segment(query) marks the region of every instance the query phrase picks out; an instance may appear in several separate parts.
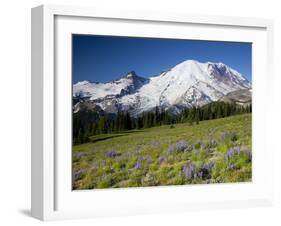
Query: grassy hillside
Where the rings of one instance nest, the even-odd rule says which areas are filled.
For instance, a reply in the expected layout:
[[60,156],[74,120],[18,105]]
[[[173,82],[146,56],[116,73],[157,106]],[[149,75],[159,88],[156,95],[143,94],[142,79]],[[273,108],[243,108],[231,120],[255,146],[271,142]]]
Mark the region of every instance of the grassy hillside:
[[244,114],[225,118],[206,121],[202,121],[199,125],[179,124],[172,126],[161,126],[148,129],[130,131],[122,133],[99,135],[91,137],[91,142],[84,144],[73,146],[73,189],[86,189],[116,187],[154,186],[161,185],[195,184],[208,183],[238,182],[251,181],[251,114]]

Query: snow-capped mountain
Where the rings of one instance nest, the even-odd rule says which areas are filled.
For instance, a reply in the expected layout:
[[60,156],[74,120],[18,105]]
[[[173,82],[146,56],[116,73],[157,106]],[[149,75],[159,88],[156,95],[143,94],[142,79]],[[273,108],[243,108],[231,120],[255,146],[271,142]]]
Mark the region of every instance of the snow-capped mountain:
[[[197,106],[201,106],[220,99],[227,94],[234,91],[251,88],[251,83],[238,72],[223,63],[215,63],[209,62],[203,63],[193,60],[187,60],[183,62],[157,76],[151,77],[148,79],[137,76],[134,72],[130,72],[125,76],[113,81],[106,83],[98,83],[86,81],[79,82],[73,85],[73,96],[82,100],[91,102],[96,105],[100,106],[105,112],[114,113],[119,110],[124,111],[128,111],[133,115],[137,115],[144,111],[148,111],[158,106],[164,108],[165,110],[170,109],[175,113],[185,107]],[[79,108],[79,104],[76,104],[75,111]]]
[[86,81],[80,81],[73,85],[73,95],[76,96],[84,97],[88,97],[92,100],[103,98],[107,96],[118,96],[132,93],[145,84],[148,79],[143,78],[136,75],[134,71],[131,71],[125,76],[117,80],[112,81],[107,83],[102,83]]

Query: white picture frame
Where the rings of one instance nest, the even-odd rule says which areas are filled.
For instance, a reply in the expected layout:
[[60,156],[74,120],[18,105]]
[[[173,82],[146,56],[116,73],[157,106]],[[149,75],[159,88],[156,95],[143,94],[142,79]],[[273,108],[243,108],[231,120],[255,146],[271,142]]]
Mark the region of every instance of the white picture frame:
[[[273,178],[268,176],[273,167],[273,150],[269,148],[266,138],[267,130],[266,121],[268,116],[265,108],[261,103],[271,94],[273,81],[273,24],[272,20],[234,17],[206,16],[145,12],[140,12],[94,9],[89,8],[51,5],[44,5],[32,9],[32,187],[31,213],[33,217],[43,220],[48,220],[110,216],[193,210],[199,209],[260,206],[271,205],[273,201]],[[71,49],[69,45],[69,34],[74,33],[97,34],[124,34],[129,36],[158,37],[171,37],[195,39],[242,41],[249,41],[254,44],[253,55],[253,107],[253,145],[255,152],[253,163],[253,182],[246,184],[189,185],[146,188],[109,189],[96,191],[83,191],[75,192],[71,191],[71,160],[69,151],[71,147],[69,140],[71,136],[71,124],[68,116],[64,117],[69,107],[71,85],[63,85],[61,83],[71,84],[71,68],[69,64],[71,56]],[[142,29],[133,29],[139,25]],[[262,156],[261,149],[266,150]],[[173,34],[166,31],[173,30]],[[265,103],[269,106],[270,102]]]

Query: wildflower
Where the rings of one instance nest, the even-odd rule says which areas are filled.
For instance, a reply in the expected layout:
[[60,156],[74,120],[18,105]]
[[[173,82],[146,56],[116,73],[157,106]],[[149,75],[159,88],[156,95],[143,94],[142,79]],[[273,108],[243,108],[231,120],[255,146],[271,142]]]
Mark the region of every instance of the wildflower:
[[236,155],[240,155],[241,151],[241,148],[239,146],[235,146],[237,147],[231,148],[226,152],[225,156],[225,160],[229,160],[235,156]]
[[238,146],[234,148],[236,154],[239,155],[241,152],[241,150],[239,146]]
[[189,165],[184,166],[182,170],[183,176],[187,178],[187,179],[191,179],[193,178],[195,173],[196,173],[195,171],[196,169],[194,165],[193,164],[189,164]]
[[142,156],[138,158],[139,161],[143,161],[152,162],[152,160],[151,156],[147,155],[146,156]]
[[134,166],[134,169],[138,169],[136,170],[141,169],[141,163],[138,161],[137,161]]
[[164,160],[165,162],[165,157],[161,156],[160,156],[158,160],[159,160],[159,161],[161,164]]
[[174,145],[170,145],[168,149],[167,154],[174,154],[175,150]]
[[226,161],[231,159],[231,157],[232,159],[235,153],[233,148],[231,148],[226,152],[225,157],[225,159]]
[[106,152],[105,156],[106,154],[106,157],[115,158],[117,156],[117,152],[115,150],[111,150],[107,152]]
[[73,173],[73,178],[74,180],[78,180],[81,176],[83,172],[84,171],[80,169],[78,170],[74,170]]
[[201,171],[199,173],[198,171],[198,176],[201,180],[203,177],[203,172]]
[[230,133],[226,132],[221,135],[221,139],[223,142],[226,138],[227,140],[227,137],[230,135],[228,134]]
[[198,170],[197,176],[201,179],[205,178],[211,175],[212,170],[215,164],[214,162],[209,162],[205,164]]
[[188,144],[184,141],[179,141],[178,143],[177,141],[175,148],[176,152],[181,152],[185,151],[188,147]]
[[236,169],[236,165],[232,163],[230,164],[229,164],[227,168],[230,170],[235,170]]
[[234,142],[238,140],[238,137],[236,133],[232,132],[225,132],[225,133],[221,135],[221,140],[224,141],[224,140],[229,138],[232,142]]
[[181,152],[185,152],[183,151],[188,150],[190,149],[188,144],[184,141],[180,141],[178,142],[174,145],[170,145],[167,152],[169,154],[175,154]]

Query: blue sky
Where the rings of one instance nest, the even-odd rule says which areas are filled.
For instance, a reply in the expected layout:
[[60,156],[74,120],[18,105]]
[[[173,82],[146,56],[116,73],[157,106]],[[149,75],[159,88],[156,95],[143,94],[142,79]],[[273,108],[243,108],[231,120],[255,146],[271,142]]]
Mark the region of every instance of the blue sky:
[[118,78],[125,75],[129,71],[134,70],[138,76],[149,77],[157,75],[162,71],[168,69],[185,60],[190,59],[196,60],[202,62],[222,62],[228,65],[242,74],[250,81],[252,80],[251,76],[252,60],[251,54],[252,50],[252,45],[248,43],[194,40],[159,39],[155,38],[138,38],[126,37],[106,36],[84,35],[73,35],[72,46],[73,53],[72,57],[73,81],[88,80],[100,82],[107,82]]

